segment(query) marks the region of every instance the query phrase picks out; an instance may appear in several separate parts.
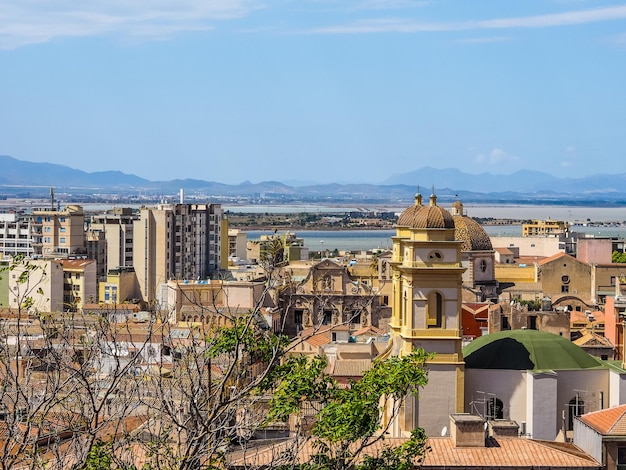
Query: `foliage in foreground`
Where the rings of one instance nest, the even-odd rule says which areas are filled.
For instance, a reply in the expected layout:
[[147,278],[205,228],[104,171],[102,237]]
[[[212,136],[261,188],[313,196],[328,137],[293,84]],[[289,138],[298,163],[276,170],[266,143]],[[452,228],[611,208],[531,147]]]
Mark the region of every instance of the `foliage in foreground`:
[[312,444],[315,451],[311,462],[300,465],[303,470],[342,469],[357,470],[382,469],[410,469],[426,452],[426,438],[422,429],[415,429],[410,438],[400,446],[383,446],[381,453],[373,454],[373,444],[384,443],[385,435],[393,419],[397,416],[405,397],[418,395],[419,389],[427,384],[426,361],[430,356],[421,348],[404,357],[393,357],[375,362],[359,381],[352,381],[349,388],[343,388],[324,372],[327,365],[325,358],[317,357],[310,361],[302,357],[290,357],[281,367],[283,373],[274,392],[269,420],[284,420],[293,415],[305,420],[306,409],[313,409]]

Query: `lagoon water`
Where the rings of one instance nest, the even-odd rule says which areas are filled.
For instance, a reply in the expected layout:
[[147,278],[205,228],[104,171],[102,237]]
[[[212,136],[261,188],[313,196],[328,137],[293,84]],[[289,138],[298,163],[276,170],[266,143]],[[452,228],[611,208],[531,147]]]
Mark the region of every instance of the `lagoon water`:
[[[395,234],[395,230],[297,230],[296,235],[304,240],[304,244],[312,252],[318,252],[322,250],[332,250],[336,249],[340,251],[369,250],[378,248],[385,249],[392,249],[391,237]],[[617,227],[605,226],[597,227],[573,226],[572,231],[582,232],[595,237],[611,237],[626,238],[626,225]],[[489,236],[498,237],[521,236],[521,225],[500,225],[483,227]],[[249,240],[258,240],[262,234],[269,235],[274,231],[246,231]]]

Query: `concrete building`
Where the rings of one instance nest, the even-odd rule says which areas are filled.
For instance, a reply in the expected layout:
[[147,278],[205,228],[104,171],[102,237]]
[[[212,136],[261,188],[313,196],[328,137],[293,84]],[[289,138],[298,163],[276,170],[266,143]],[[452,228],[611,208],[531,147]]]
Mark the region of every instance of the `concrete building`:
[[26,299],[30,299],[27,303],[26,309],[30,313],[63,311],[65,307],[64,302],[64,273],[61,261],[49,259],[39,259],[37,260],[25,260],[7,273],[8,279],[8,297],[10,309],[17,310],[24,306]]
[[567,231],[569,224],[563,221],[559,221],[548,219],[546,220],[534,220],[531,222],[522,224],[522,237],[528,237],[543,236],[555,234],[561,234]]
[[244,231],[237,229],[228,229],[228,258],[236,258],[244,260],[248,259],[247,249],[247,235]]
[[63,259],[59,261],[63,269],[63,296],[64,310],[75,311],[81,311],[86,303],[93,303],[97,301],[97,292],[96,261],[89,259]]
[[265,285],[264,281],[250,282],[214,280],[198,281],[189,281],[169,280],[166,285],[166,301],[162,303],[162,308],[171,323],[182,322],[198,322],[215,325],[224,325],[241,313],[249,313],[261,307],[272,307],[273,303],[269,295],[265,295]]
[[156,299],[158,286],[165,283],[170,279],[206,280],[218,274],[222,266],[222,253],[228,249],[222,247],[223,212],[220,204],[163,204],[153,208],[140,208],[138,220],[134,221],[133,263],[144,302],[151,303]]
[[140,293],[136,275],[133,267],[126,267],[109,270],[107,274],[106,280],[99,283],[98,288],[98,301],[106,305],[114,305],[129,301],[138,301],[140,297]]
[[492,246],[495,248],[507,248],[512,251],[516,250],[515,258],[523,257],[534,258],[548,257],[561,252],[565,252],[566,248],[566,244],[557,236],[545,236],[543,237],[491,237]]
[[14,211],[6,213],[0,213],[0,258],[8,258],[22,255],[25,257],[32,257],[35,253],[33,246],[33,230],[31,218],[23,216]]
[[98,270],[101,277],[106,275],[107,272],[115,269],[133,266],[133,245],[134,234],[133,236],[134,223],[138,218],[131,208],[114,208],[104,213],[92,216],[89,222],[87,232],[92,240],[104,240],[105,248],[103,263],[99,263]]
[[34,254],[47,257],[51,256],[60,257],[58,256],[86,255],[85,219],[83,209],[80,205],[70,205],[62,209],[56,207],[33,209],[31,223],[33,234],[33,242]]

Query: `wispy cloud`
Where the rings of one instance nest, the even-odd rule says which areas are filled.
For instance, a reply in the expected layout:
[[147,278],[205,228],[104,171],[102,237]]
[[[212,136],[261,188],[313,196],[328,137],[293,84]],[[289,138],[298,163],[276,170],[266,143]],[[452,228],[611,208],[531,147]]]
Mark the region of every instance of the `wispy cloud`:
[[257,7],[252,0],[132,0],[93,0],[78,3],[70,0],[4,0],[0,6],[0,48],[9,49],[29,44],[45,42],[57,37],[74,37],[100,35],[110,33],[119,33],[131,36],[163,37],[183,31],[211,30],[215,21],[244,17]]
[[308,33],[331,34],[383,33],[388,32],[407,33],[432,32],[482,30],[491,30],[525,28],[541,28],[584,24],[622,19],[626,19],[626,5],[611,7],[588,9],[541,15],[457,22],[423,22],[408,20],[404,18],[391,18],[360,21],[350,24],[311,29]]

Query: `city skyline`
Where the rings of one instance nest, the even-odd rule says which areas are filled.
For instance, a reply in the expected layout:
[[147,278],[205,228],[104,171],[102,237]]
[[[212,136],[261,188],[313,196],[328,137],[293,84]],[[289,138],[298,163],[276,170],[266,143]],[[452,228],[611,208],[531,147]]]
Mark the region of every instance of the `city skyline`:
[[617,1],[551,0],[536,2],[484,2],[468,4],[443,1],[380,0],[275,2],[265,3],[254,0],[193,1],[126,4],[103,0],[79,7],[60,1],[27,3],[9,0],[0,9],[0,153],[28,161],[57,163],[90,172],[114,169],[153,180],[190,177],[233,184],[245,181],[381,182],[393,174],[425,167],[456,168],[469,173],[508,174],[524,168],[572,177],[613,172],[623,160],[626,119],[626,3]]

